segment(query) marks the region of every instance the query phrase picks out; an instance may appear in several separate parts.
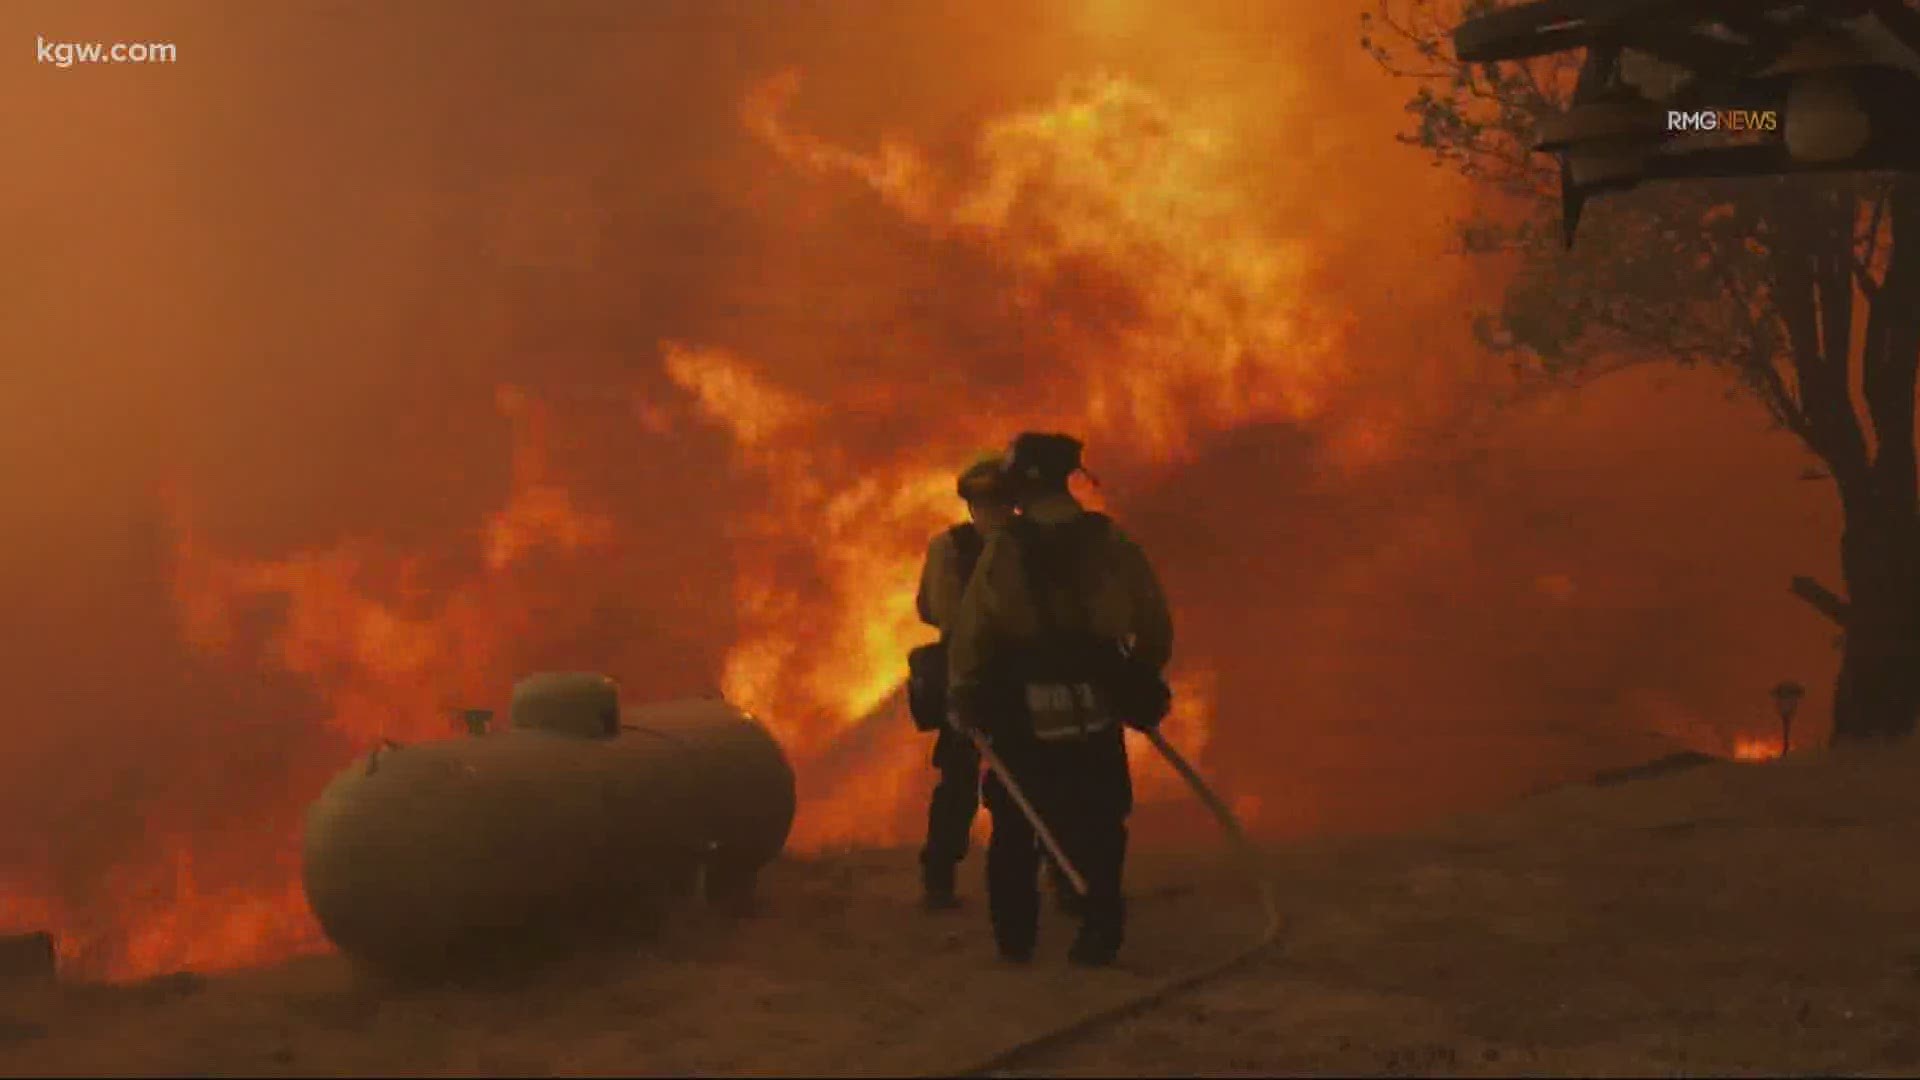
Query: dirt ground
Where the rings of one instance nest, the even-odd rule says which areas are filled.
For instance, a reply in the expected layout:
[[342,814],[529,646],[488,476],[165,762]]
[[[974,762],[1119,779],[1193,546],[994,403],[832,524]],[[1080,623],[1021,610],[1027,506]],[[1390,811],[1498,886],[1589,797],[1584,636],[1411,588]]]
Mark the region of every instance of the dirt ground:
[[[1320,843],[1274,853],[1270,862],[1289,923],[1282,945],[1249,965],[1081,1040],[1020,1063],[1019,1070],[1062,1075],[1279,1074],[1916,1074],[1920,1058],[1920,752],[1801,755],[1786,763],[1710,766],[1615,786],[1567,788],[1414,835]],[[689,911],[656,943],[569,963],[521,985],[397,992],[362,983],[334,956],[208,980],[179,978],[131,988],[0,989],[0,1072],[9,1075],[954,1074],[1016,1040],[1237,948],[1260,926],[1253,895],[1218,854],[1142,853],[1129,874],[1136,899],[1131,938],[1121,969],[1088,974],[1065,965],[1066,929],[1054,921],[1034,967],[1010,970],[993,959],[976,888],[967,911],[937,917],[916,910],[911,854],[886,852],[781,862],[768,873],[765,913],[740,923]]]

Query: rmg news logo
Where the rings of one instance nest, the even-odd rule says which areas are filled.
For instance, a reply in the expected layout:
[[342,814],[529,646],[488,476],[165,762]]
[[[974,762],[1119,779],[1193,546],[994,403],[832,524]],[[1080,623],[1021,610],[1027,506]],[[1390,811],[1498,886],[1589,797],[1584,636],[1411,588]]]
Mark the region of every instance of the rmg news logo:
[[1714,132],[1771,132],[1779,129],[1779,115],[1777,110],[1720,110],[1666,111],[1666,130],[1671,133]]

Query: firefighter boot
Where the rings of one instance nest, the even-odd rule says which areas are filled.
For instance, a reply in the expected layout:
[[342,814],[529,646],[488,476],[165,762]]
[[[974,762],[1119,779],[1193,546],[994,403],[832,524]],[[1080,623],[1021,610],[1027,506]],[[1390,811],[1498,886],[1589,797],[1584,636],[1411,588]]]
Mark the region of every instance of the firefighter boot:
[[923,907],[929,911],[950,911],[962,906],[956,891],[956,868],[951,862],[923,861],[922,869],[923,889]]

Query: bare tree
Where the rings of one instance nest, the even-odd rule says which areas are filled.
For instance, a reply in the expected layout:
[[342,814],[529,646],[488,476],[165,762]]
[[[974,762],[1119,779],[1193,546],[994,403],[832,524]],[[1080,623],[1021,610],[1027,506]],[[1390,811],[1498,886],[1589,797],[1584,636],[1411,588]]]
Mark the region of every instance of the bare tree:
[[[1554,158],[1529,152],[1536,117],[1567,103],[1581,59],[1576,53],[1491,65],[1463,65],[1453,57],[1449,34],[1463,12],[1437,0],[1386,0],[1361,17],[1361,44],[1390,72],[1414,84],[1407,107],[1414,124],[1402,138],[1484,185],[1481,206],[1460,228],[1466,249],[1511,262],[1513,277],[1499,308],[1476,318],[1482,341],[1511,355],[1522,377],[1560,384],[1587,380],[1635,363],[1705,364],[1724,373],[1824,463],[1843,510],[1842,561],[1845,597],[1804,577],[1793,590],[1842,628],[1844,656],[1834,700],[1835,741],[1907,736],[1920,712],[1920,474],[1916,469],[1916,373],[1920,366],[1920,175],[1836,175],[1666,182],[1608,197],[1589,211],[1574,249],[1561,245],[1562,204]],[[1468,0],[1465,17],[1489,10],[1486,0]]]

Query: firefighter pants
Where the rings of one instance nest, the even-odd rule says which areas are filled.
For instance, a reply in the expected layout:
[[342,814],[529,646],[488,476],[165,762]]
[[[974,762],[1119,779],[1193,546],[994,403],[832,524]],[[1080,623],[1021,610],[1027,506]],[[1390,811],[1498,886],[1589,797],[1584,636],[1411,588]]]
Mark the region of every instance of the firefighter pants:
[[980,780],[981,760],[977,750],[966,736],[948,727],[942,727],[937,736],[931,762],[940,773],[929,803],[926,841],[919,858],[928,882],[948,890],[952,888],[954,868],[968,853],[972,826],[980,805]]
[[[1081,910],[1082,932],[1118,947],[1124,932],[1123,872],[1127,841],[1126,821],[1132,807],[1132,788],[1122,730],[1117,726],[1082,741],[1044,744],[1030,739],[995,740],[994,748],[1089,887]],[[983,796],[993,824],[987,857],[987,882],[991,920],[996,941],[1004,954],[1028,955],[1036,944],[1040,903],[1038,876],[1044,850],[1035,830],[997,775],[988,775]]]

